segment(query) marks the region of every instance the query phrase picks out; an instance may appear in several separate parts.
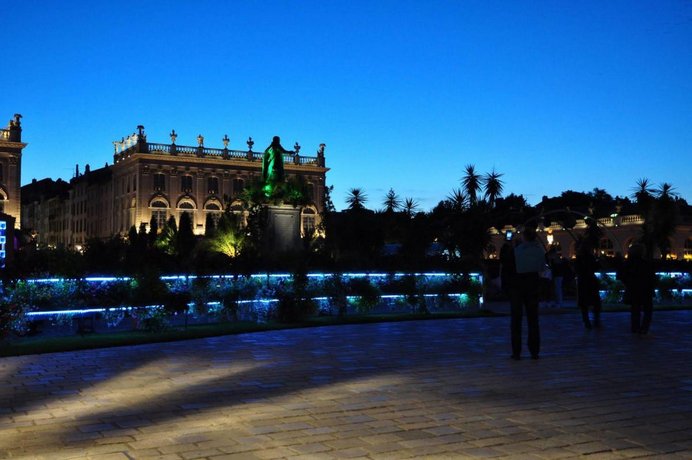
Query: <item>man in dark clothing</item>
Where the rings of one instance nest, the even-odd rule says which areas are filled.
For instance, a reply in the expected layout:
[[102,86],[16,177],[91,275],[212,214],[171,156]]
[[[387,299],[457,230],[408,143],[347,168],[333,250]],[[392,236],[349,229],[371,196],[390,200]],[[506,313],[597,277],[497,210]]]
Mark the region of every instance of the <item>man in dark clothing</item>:
[[[600,265],[593,253],[593,247],[588,241],[584,240],[578,247],[575,264],[575,270],[577,277],[577,302],[581,312],[583,321],[585,328],[590,330],[593,327],[600,327],[600,322],[601,302],[599,290],[600,285],[595,273],[600,269]],[[589,311],[590,307],[593,311],[593,326],[589,316]]]
[[527,345],[532,358],[538,360],[540,349],[540,338],[538,313],[539,297],[539,273],[545,268],[545,252],[542,245],[537,241],[535,229],[530,227],[523,230],[523,242],[516,247],[514,251],[516,269],[516,273],[511,282],[511,329],[512,359],[519,360],[521,356],[523,312],[526,312],[528,331]]
[[631,329],[632,333],[647,334],[651,323],[653,310],[653,300],[655,285],[657,280],[654,267],[652,261],[645,259],[643,246],[639,244],[635,244],[630,248],[627,259],[624,263],[622,269],[621,278],[625,287],[624,302],[630,305],[631,313]]

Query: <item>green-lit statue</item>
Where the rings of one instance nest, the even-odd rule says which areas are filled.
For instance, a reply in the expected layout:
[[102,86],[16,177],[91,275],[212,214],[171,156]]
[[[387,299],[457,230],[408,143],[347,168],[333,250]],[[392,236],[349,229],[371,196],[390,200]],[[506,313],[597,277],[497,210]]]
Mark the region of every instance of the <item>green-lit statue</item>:
[[263,190],[266,196],[271,196],[278,184],[283,183],[285,177],[283,155],[290,152],[286,150],[281,146],[279,136],[274,136],[271,144],[264,152],[262,173],[263,181]]

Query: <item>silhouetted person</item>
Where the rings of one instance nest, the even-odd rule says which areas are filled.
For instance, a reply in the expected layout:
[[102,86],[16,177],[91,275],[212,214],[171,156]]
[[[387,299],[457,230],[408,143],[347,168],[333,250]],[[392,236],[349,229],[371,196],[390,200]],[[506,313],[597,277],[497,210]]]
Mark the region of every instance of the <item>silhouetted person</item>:
[[644,248],[642,244],[634,244],[629,250],[627,258],[623,265],[620,277],[625,286],[624,302],[630,305],[631,315],[631,333],[647,334],[651,323],[653,310],[653,299],[656,282],[657,281],[653,261],[645,259]]
[[545,252],[542,245],[537,241],[535,228],[526,228],[522,234],[523,240],[514,250],[516,273],[512,279],[510,287],[511,293],[511,331],[512,359],[519,360],[521,355],[523,313],[526,313],[528,332],[527,345],[532,358],[538,360],[540,349],[540,338],[538,313],[539,297],[539,273],[545,268]]
[[[599,281],[594,273],[601,267],[593,253],[592,245],[586,241],[582,241],[578,247],[575,264],[575,268],[577,279],[577,302],[581,312],[585,328],[600,327],[600,323],[601,301],[599,291]],[[589,309],[593,309],[593,327],[589,315]]]

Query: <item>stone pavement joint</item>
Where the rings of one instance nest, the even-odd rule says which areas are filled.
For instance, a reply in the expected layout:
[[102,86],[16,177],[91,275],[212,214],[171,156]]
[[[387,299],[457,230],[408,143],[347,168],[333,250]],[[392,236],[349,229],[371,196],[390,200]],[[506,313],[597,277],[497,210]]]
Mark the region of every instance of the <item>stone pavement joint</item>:
[[692,458],[692,311],[656,311],[650,337],[629,334],[628,313],[605,313],[601,330],[584,331],[578,313],[548,314],[541,317],[541,360],[510,361],[509,317],[419,321],[286,330],[158,344],[7,358],[0,359],[0,458],[99,459],[292,459],[519,458],[542,459],[575,458]]

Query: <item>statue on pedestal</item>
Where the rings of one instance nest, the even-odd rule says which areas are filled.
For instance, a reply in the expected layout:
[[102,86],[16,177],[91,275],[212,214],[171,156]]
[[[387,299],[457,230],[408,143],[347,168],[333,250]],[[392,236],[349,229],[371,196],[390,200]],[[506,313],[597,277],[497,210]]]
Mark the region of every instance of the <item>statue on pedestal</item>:
[[283,183],[285,178],[283,155],[290,152],[286,150],[281,146],[279,136],[274,136],[271,144],[264,152],[262,172],[263,186],[264,195],[268,197],[272,195],[277,185]]

